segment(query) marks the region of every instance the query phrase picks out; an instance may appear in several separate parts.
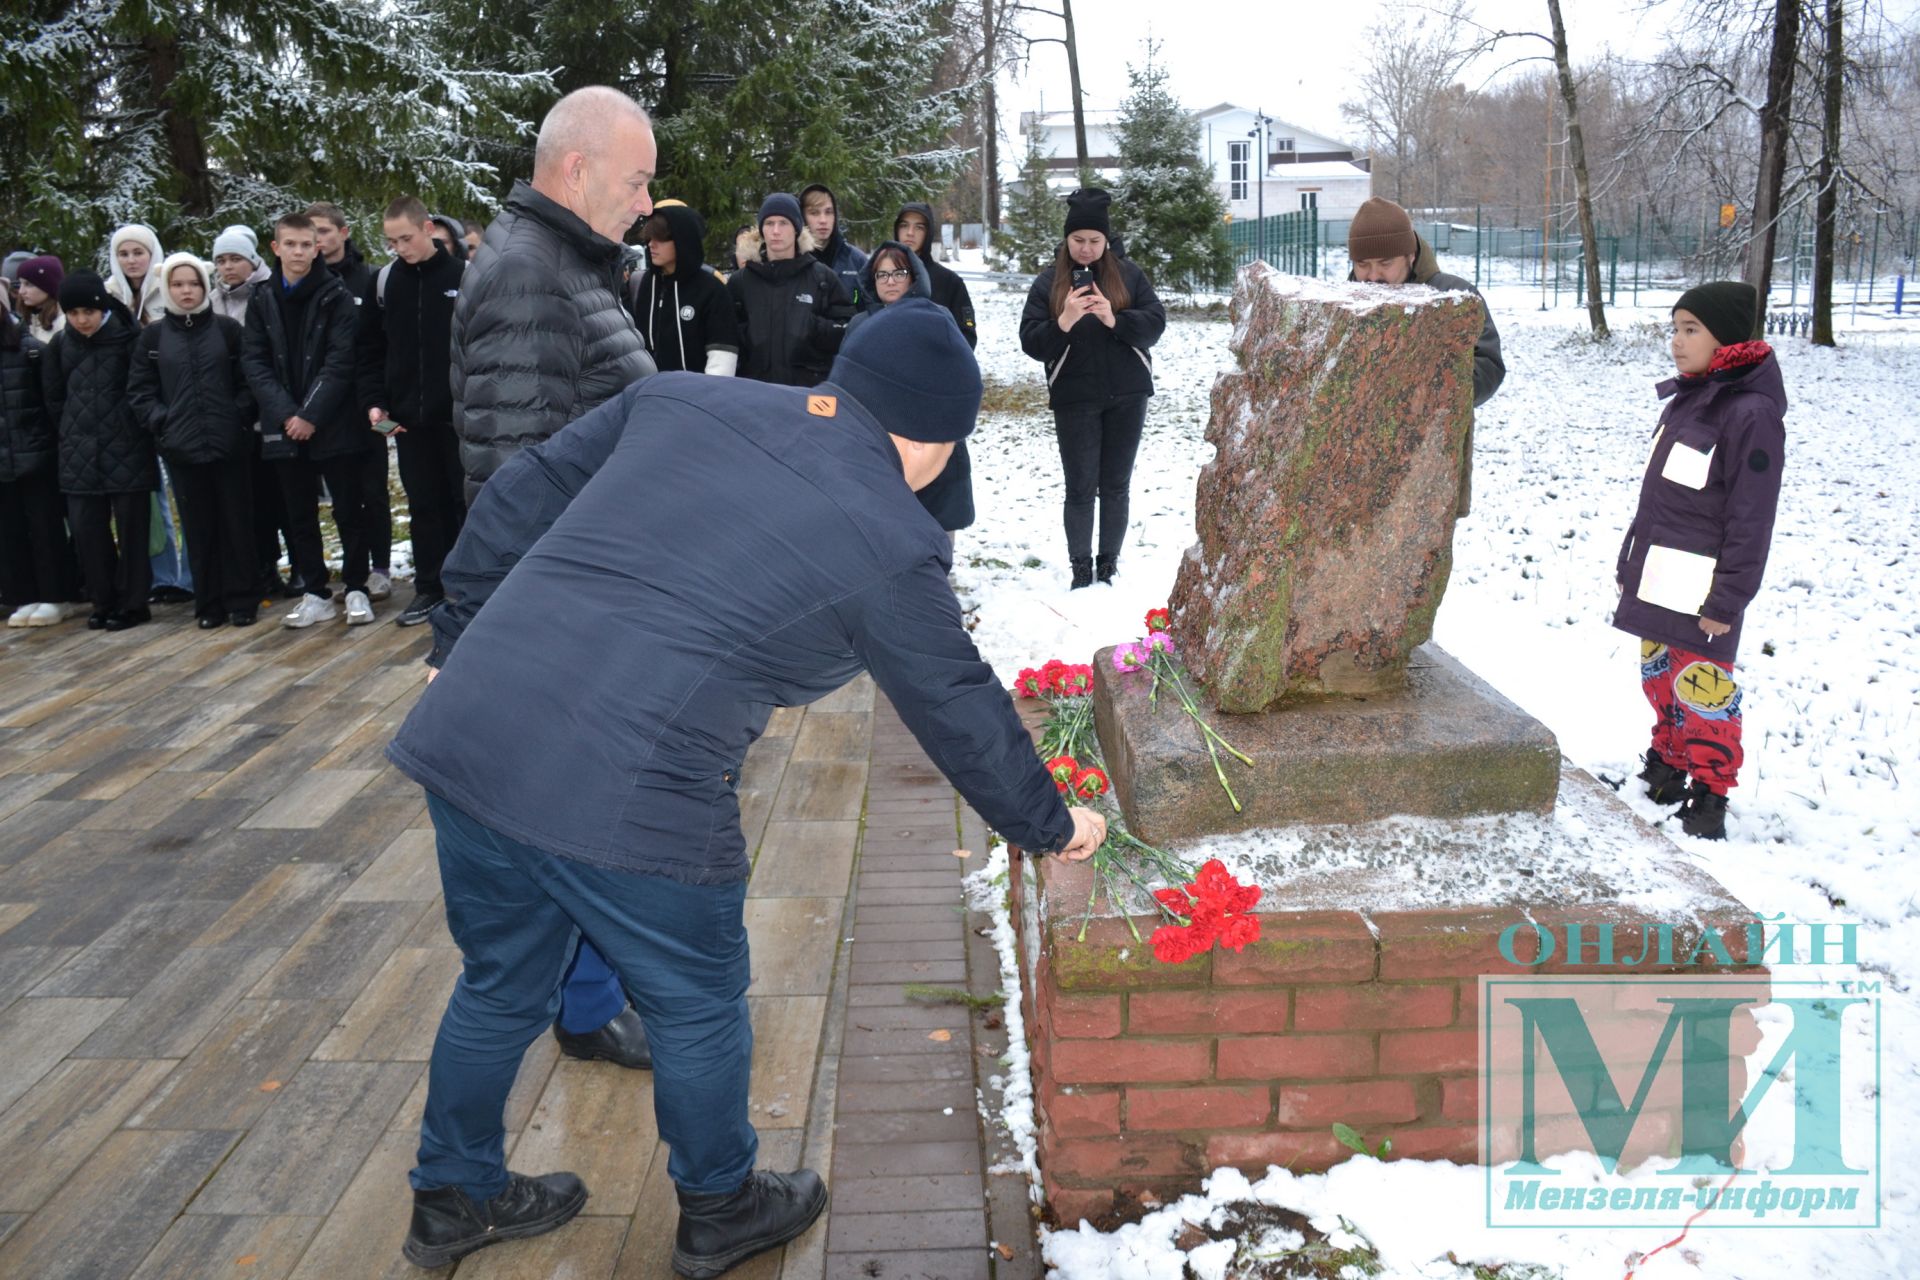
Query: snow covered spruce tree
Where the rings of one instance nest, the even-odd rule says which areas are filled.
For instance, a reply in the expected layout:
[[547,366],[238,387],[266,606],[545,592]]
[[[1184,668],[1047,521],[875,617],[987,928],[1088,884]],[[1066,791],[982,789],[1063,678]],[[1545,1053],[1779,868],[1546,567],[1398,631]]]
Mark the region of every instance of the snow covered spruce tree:
[[1199,126],[1167,89],[1167,69],[1157,62],[1158,43],[1148,41],[1144,66],[1128,65],[1130,92],[1121,105],[1117,129],[1119,172],[1114,191],[1113,220],[1124,238],[1126,253],[1163,289],[1222,286],[1232,279],[1232,254],[1225,222],[1226,210],[1199,150]]
[[1023,274],[1037,274],[1054,260],[1063,232],[1065,210],[1062,201],[1047,187],[1048,157],[1040,145],[1041,132],[1036,127],[1027,132],[1025,155],[1017,186],[1008,199],[1004,227],[995,240],[996,253],[1007,270]]
[[276,0],[263,6],[240,0],[25,0],[0,16],[0,173],[0,223],[15,228],[18,240],[63,253],[69,263],[91,265],[112,226],[136,219],[154,224],[164,244],[204,245],[225,222],[263,224],[276,213],[325,197],[368,215],[398,192],[418,193],[432,205],[460,213],[492,205],[498,176],[482,149],[531,131],[530,103],[552,92],[552,80],[529,55],[513,71],[468,69],[459,53],[460,35],[430,14],[376,0]]
[[[940,7],[907,0],[793,0],[780,4],[761,1],[759,18],[710,31],[684,73],[695,86],[674,114],[657,113],[661,152],[658,192],[684,199],[702,212],[717,237],[736,223],[751,222],[764,194],[823,180],[836,190],[843,225],[855,239],[869,242],[890,235],[894,211],[905,201],[925,200],[948,184],[970,151],[942,143],[962,115],[972,85],[935,90],[935,73],[950,36]],[[709,74],[704,65],[713,60],[742,68],[737,74]],[[752,8],[736,1],[726,9]]]

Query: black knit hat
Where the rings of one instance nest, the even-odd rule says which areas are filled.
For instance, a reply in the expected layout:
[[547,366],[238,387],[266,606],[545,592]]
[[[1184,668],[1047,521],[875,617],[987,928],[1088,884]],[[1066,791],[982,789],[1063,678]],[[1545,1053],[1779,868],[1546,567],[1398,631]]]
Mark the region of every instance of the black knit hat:
[[1109,216],[1110,194],[1102,188],[1088,188],[1074,191],[1067,198],[1068,209],[1063,235],[1082,230],[1096,231],[1111,239],[1111,230]]
[[889,433],[920,442],[937,443],[962,440],[974,428],[982,395],[982,381],[976,358],[947,309],[927,299],[909,296],[871,315],[847,336],[827,378],[858,401]]
[[81,270],[66,276],[60,286],[58,293],[59,307],[64,312],[82,308],[104,311],[111,310],[111,301],[105,283],[96,272]]
[[1753,285],[1735,281],[1717,281],[1696,286],[1686,291],[1674,305],[1673,311],[1686,310],[1702,322],[1718,343],[1724,346],[1748,341],[1752,336],[1757,314],[1757,294]]
[[799,202],[793,195],[781,191],[766,195],[759,209],[756,226],[763,230],[766,219],[776,215],[787,219],[797,231],[806,226]]

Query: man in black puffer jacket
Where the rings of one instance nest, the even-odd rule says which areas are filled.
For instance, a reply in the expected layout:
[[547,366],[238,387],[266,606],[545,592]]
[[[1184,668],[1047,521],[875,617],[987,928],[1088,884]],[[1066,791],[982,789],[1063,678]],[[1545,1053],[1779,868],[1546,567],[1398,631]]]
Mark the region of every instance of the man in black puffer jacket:
[[140,334],[129,382],[129,397],[135,417],[152,433],[168,468],[180,512],[192,574],[196,617],[201,628],[253,625],[257,609],[252,490],[252,453],[257,410],[240,361],[243,332],[238,322],[212,311],[210,274],[197,256],[178,252],[160,264],[166,318],[148,325]]
[[621,299],[622,239],[635,221],[652,210],[647,188],[657,156],[650,123],[638,104],[616,90],[592,85],[568,95],[553,107],[541,126],[532,181],[517,180],[500,216],[489,226],[461,291],[452,322],[452,393],[470,504],[482,484],[519,449],[543,440],[656,369]]
[[365,453],[384,444],[356,411],[353,358],[359,311],[343,282],[319,264],[312,221],[303,214],[287,214],[275,223],[273,249],[279,263],[274,276],[251,294],[242,352],[248,381],[258,403],[264,433],[283,433],[292,449],[274,461],[284,501],[296,572],[304,584],[304,598],[282,621],[288,628],[304,628],[336,617],[318,518],[319,486],[325,481],[341,541],[348,625],[372,623],[374,617],[367,589],[371,565],[366,514]]
[[86,589],[93,606],[89,628],[119,630],[149,621],[148,596],[152,576],[147,547],[154,490],[158,487],[159,471],[151,436],[135,422],[126,393],[137,328],[127,307],[109,294],[105,282],[91,271],[67,275],[58,297],[68,324],[50,341],[42,361],[46,404],[58,432],[58,470]]
[[452,318],[466,272],[465,264],[432,235],[432,217],[417,196],[394,199],[386,211],[382,229],[397,257],[376,274],[371,305],[363,307],[358,345],[359,401],[371,427],[394,436],[401,478],[408,499],[416,594],[395,621],[403,627],[424,624],[443,594],[439,571],[464,522],[465,500],[459,441],[454,431],[449,359]]
[[[656,369],[622,300],[624,237],[635,221],[652,211],[648,188],[658,156],[649,118],[638,103],[614,88],[591,85],[566,95],[550,109],[539,130],[532,182],[518,181],[468,269],[453,316],[451,384],[454,426],[460,438],[469,507],[488,479],[525,446],[537,445]],[[563,983],[561,1007],[552,1030],[564,1054],[639,1069],[651,1066],[644,1029],[613,970],[584,938]]]

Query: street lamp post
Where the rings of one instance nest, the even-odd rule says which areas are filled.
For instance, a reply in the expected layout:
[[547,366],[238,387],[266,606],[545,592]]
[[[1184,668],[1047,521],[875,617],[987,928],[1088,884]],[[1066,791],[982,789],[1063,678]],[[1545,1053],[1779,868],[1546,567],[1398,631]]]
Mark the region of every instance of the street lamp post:
[[1272,121],[1257,109],[1254,128],[1248,131],[1248,138],[1256,140],[1256,162],[1253,172],[1256,188],[1257,252],[1260,261],[1266,261],[1266,229],[1264,219],[1264,183],[1267,164],[1267,130]]

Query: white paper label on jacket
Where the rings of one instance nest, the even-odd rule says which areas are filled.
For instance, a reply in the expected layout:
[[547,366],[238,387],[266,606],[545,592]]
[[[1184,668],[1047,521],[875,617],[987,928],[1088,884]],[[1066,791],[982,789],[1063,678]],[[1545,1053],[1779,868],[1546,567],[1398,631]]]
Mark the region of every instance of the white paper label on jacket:
[[1708,480],[1714,449],[1700,452],[1677,440],[1668,455],[1662,473],[1664,478],[1691,489],[1698,490],[1704,488]]
[[1700,612],[1711,589],[1717,562],[1714,557],[1651,544],[1646,557],[1637,590],[1638,596],[1642,601],[1683,614],[1694,615]]

